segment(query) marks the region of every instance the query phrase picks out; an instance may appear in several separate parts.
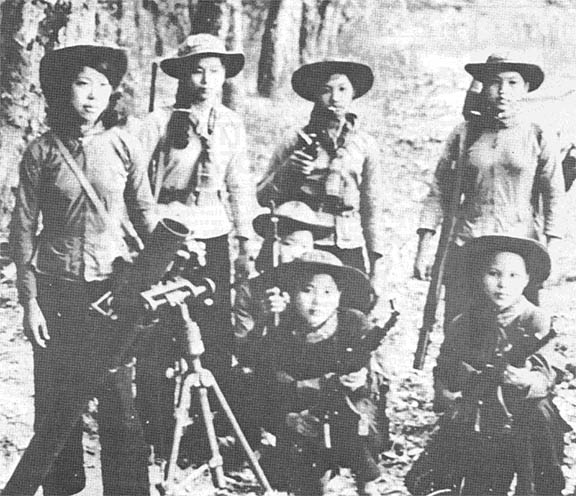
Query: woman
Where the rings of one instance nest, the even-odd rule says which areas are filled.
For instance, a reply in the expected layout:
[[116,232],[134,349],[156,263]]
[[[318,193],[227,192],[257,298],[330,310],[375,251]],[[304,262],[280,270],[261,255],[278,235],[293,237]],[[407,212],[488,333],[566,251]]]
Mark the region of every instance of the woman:
[[[368,66],[360,63],[343,61],[324,61],[302,66],[292,75],[292,87],[298,95],[314,103],[308,126],[292,134],[274,151],[268,170],[258,186],[258,200],[262,206],[267,206],[271,200],[280,203],[290,200],[304,201],[314,209],[334,219],[335,231],[322,240],[316,241],[316,247],[333,253],[346,264],[364,271],[368,267],[377,296],[383,292],[383,256],[385,252],[384,197],[382,193],[385,183],[378,145],[372,137],[361,129],[356,115],[351,110],[353,100],[366,94],[372,86],[374,79],[372,71]],[[368,260],[364,261],[364,249],[368,251]]]
[[[254,182],[251,175],[247,155],[247,140],[244,126],[239,116],[221,104],[222,88],[226,78],[233,78],[243,69],[244,54],[226,51],[223,41],[209,34],[196,34],[188,37],[179,48],[176,55],[161,62],[160,67],[169,76],[178,79],[175,106],[159,109],[145,118],[140,135],[142,145],[150,162],[150,173],[156,200],[179,212],[180,219],[192,226],[194,238],[204,246],[205,265],[200,266],[194,256],[183,268],[182,276],[193,281],[208,277],[217,285],[212,307],[189,302],[191,316],[199,325],[206,348],[202,363],[221,381],[225,380],[232,365],[231,357],[234,350],[234,338],[231,321],[230,258],[232,234],[238,244],[239,254],[236,261],[235,272],[237,280],[250,272],[251,244],[254,237],[251,222],[257,206]],[[138,402],[146,422],[149,441],[154,445],[157,456],[166,458],[170,452],[174,382],[165,378],[165,370],[182,351],[174,348],[169,331],[180,323],[180,312],[172,312],[159,323],[166,332],[150,334],[150,341],[142,344],[138,364]]]
[[[470,239],[489,234],[504,234],[538,239],[544,234],[551,251],[562,234],[559,214],[564,188],[558,145],[554,134],[533,122],[522,112],[524,100],[530,92],[537,90],[545,78],[541,67],[518,56],[513,58],[508,54],[493,54],[483,63],[468,64],[464,68],[482,85],[481,102],[476,102],[474,114],[471,119],[455,128],[450,136],[437,166],[432,187],[425,202],[420,221],[418,250],[414,267],[415,277],[422,279],[427,278],[430,270],[428,256],[432,238],[440,221],[451,222],[450,216],[456,215],[453,242],[449,249],[449,254],[444,282],[446,287],[445,330],[453,318],[466,308],[472,296],[461,271],[465,261],[460,248]],[[460,192],[462,200],[458,202],[456,212],[450,212],[450,201],[454,186],[455,168],[460,170],[462,181]],[[543,234],[537,222],[541,212],[544,218]],[[531,301],[537,302],[537,288],[530,296]]]
[[290,490],[303,495],[316,496],[327,493],[326,484],[338,467],[350,467],[356,479],[360,495],[380,495],[377,481],[380,471],[376,461],[377,454],[385,445],[387,433],[381,428],[387,425],[385,413],[378,405],[378,381],[384,379],[370,373],[370,349],[363,345],[371,326],[363,312],[348,307],[363,305],[370,300],[371,287],[365,273],[341,263],[336,256],[321,250],[312,250],[290,263],[281,265],[276,271],[279,284],[290,296],[278,328],[270,330],[261,342],[255,368],[267,409],[260,420],[277,438],[276,448],[262,457],[272,484],[279,490]]
[[[118,118],[111,105],[113,94],[126,71],[127,61],[125,52],[116,48],[88,45],[76,45],[47,53],[40,63],[40,81],[45,96],[50,130],[27,147],[20,165],[20,181],[10,234],[18,275],[19,300],[24,308],[24,332],[33,345],[35,389],[35,429],[39,428],[44,417],[60,407],[74,394],[84,394],[82,387],[91,388],[90,379],[94,370],[110,367],[108,360],[114,352],[118,328],[105,318],[89,311],[90,304],[110,288],[114,260],[131,257],[128,242],[137,242],[133,231],[129,240],[124,238],[123,225],[130,232],[130,218],[140,235],[150,232],[154,225],[152,213],[153,200],[146,174],[146,167],[137,142],[115,125]],[[131,394],[131,368],[122,366],[109,376],[99,395],[99,432],[102,449],[102,472],[104,495],[145,495],[149,493],[147,469],[147,451]],[[82,441],[82,424],[78,421],[66,445],[42,483],[45,495],[69,495],[81,491],[85,484]],[[103,208],[99,209],[90,199],[73,169],[75,164],[99,196]],[[37,236],[40,215],[42,219],[42,232]]]
[[[417,462],[408,476],[407,485],[413,494],[426,494],[431,490],[461,487],[458,494],[469,495],[491,494],[504,496],[508,494],[513,479],[516,474],[516,495],[561,496],[565,483],[561,467],[564,449],[563,434],[571,429],[560,416],[552,400],[557,373],[564,368],[562,357],[557,353],[553,342],[549,343],[551,320],[543,310],[529,302],[524,295],[531,284],[537,287],[549,276],[550,258],[545,248],[535,240],[492,235],[476,238],[465,245],[467,281],[478,287],[477,295],[467,310],[453,321],[441,349],[435,374],[443,386],[441,393],[450,403],[449,413],[443,416],[438,434],[422,461]],[[439,470],[423,470],[425,459]]]

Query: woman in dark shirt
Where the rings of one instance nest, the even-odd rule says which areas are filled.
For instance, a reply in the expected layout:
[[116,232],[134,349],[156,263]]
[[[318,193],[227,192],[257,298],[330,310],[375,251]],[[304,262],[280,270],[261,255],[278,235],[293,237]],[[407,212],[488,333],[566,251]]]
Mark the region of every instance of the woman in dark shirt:
[[[134,221],[133,241],[153,228],[153,200],[146,174],[146,163],[140,156],[137,142],[117,126],[117,115],[111,107],[113,89],[119,85],[127,66],[126,54],[121,49],[89,45],[76,45],[48,53],[41,61],[40,78],[46,100],[50,130],[31,143],[25,152],[20,167],[20,181],[11,229],[11,243],[18,272],[19,299],[24,309],[24,332],[32,343],[34,354],[35,403],[35,429],[37,433],[46,416],[93,388],[94,370],[109,368],[108,359],[114,350],[118,329],[108,320],[89,311],[90,304],[111,287],[112,264],[116,258],[130,258],[130,249],[122,231]],[[131,367],[121,366],[108,376],[104,387],[99,389],[99,432],[102,449],[102,471],[104,495],[145,495],[149,493],[147,469],[147,451],[131,394]],[[69,495],[81,491],[85,484],[82,441],[82,425],[78,420],[65,446],[42,483],[44,495]],[[93,187],[107,211],[106,216],[90,201],[69,163],[75,161]],[[36,235],[42,217],[42,231]]]

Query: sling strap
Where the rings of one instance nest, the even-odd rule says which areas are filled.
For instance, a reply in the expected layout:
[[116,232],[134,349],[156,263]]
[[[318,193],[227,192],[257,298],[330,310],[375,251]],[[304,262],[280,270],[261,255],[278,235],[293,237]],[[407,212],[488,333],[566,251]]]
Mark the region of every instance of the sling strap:
[[[95,208],[99,216],[110,226],[115,226],[116,222],[111,215],[106,209],[93,186],[89,181],[78,163],[73,157],[69,150],[55,133],[51,133],[55,143],[66,163],[74,174],[85,193]],[[127,222],[125,218],[120,217],[120,224],[124,232],[127,236],[127,242],[131,248],[141,251],[144,247],[143,243],[132,225]]]

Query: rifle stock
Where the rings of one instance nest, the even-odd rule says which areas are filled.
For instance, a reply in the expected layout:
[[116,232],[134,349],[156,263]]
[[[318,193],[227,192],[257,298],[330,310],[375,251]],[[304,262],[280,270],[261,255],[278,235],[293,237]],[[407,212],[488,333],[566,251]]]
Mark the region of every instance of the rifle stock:
[[414,358],[413,367],[418,370],[423,370],[431,333],[435,324],[438,302],[441,296],[442,287],[447,257],[454,237],[457,212],[460,205],[462,190],[462,182],[464,170],[464,160],[466,152],[468,139],[468,133],[466,127],[459,138],[459,151],[458,158],[455,164],[453,189],[449,205],[448,214],[443,220],[438,247],[433,267],[423,315],[423,323],[419,333],[418,343]]

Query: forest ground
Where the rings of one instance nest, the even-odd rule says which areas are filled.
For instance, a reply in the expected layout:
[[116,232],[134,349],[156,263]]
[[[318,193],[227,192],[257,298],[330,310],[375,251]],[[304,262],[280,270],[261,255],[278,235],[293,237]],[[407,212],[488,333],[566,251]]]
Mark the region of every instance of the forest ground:
[[[378,351],[391,379],[388,408],[394,445],[382,455],[381,463],[383,474],[381,485],[383,493],[397,489],[396,494],[406,494],[401,478],[421,451],[436,420],[431,408],[431,372],[442,336],[438,329],[433,334],[429,355],[424,371],[413,371],[412,362],[428,284],[410,278],[416,242],[416,229],[421,200],[427,191],[432,171],[444,140],[450,130],[460,119],[460,109],[468,79],[460,68],[463,64],[461,60],[436,58],[422,61],[418,74],[387,81],[359,102],[359,112],[367,129],[376,136],[380,144],[387,178],[382,194],[386,196],[386,215],[391,240],[390,253],[394,269],[391,282],[397,306],[401,313],[400,320]],[[0,488],[4,485],[32,435],[33,399],[31,348],[22,334],[20,308],[16,303],[10,267],[6,267],[0,291],[0,456]],[[255,174],[261,173],[271,150],[289,127],[303,124],[311,107],[294,96],[275,102],[253,96],[247,96],[245,113]],[[567,237],[560,255],[562,282],[543,291],[543,305],[559,316],[560,340],[565,346],[568,362],[576,365],[576,231]],[[82,495],[93,496],[102,493],[99,478],[99,446],[92,422],[87,422],[85,450],[89,485]],[[567,420],[576,428],[576,381],[569,372],[558,390],[557,404]],[[572,494],[576,483],[576,434],[566,435],[568,446],[564,468],[568,481],[567,494]],[[256,494],[249,470],[240,473],[231,474],[236,480],[224,494]],[[350,477],[338,477],[333,484],[333,495],[344,496],[356,494]],[[190,488],[188,494],[200,496],[214,493],[207,476]],[[566,199],[566,210],[572,213],[576,194],[573,190]]]

